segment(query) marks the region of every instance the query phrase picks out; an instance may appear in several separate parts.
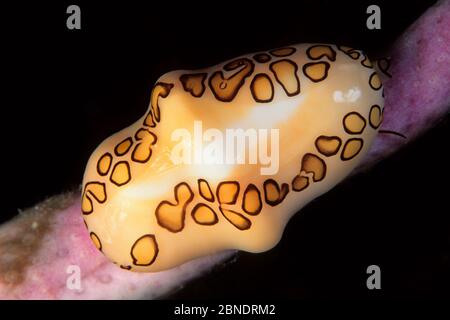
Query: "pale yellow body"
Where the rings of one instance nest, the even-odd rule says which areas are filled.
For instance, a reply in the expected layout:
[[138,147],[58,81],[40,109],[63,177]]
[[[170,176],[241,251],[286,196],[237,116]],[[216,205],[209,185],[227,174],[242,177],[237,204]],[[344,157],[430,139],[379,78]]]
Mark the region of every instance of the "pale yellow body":
[[[153,91],[151,104],[147,113],[135,123],[105,140],[93,153],[86,168],[83,184],[83,216],[95,245],[114,262],[127,270],[150,272],[170,268],[197,257],[232,248],[253,252],[265,251],[277,244],[289,219],[307,203],[335,186],[355,167],[370,147],[382,120],[383,100],[381,83],[368,59],[362,52],[348,48],[325,45],[302,44],[265,53],[247,55],[204,70],[170,72],[161,77]],[[261,175],[262,164],[174,164],[170,155],[179,142],[172,139],[173,132],[181,128],[193,131],[195,121],[201,121],[203,129],[216,128],[223,132],[229,128],[279,130],[279,171],[273,175]],[[215,212],[215,219],[210,212],[202,216],[207,223],[199,224],[193,217],[193,209],[201,203],[207,205]],[[207,182],[214,197],[213,202],[200,194],[199,178]],[[225,197],[236,198],[236,204],[224,204]],[[217,192],[219,183],[224,183],[221,195],[221,204]],[[248,208],[261,207],[249,213],[243,210],[243,201]],[[277,199],[276,184],[281,188],[278,204]],[[261,74],[259,81],[252,82],[256,74]],[[149,131],[145,133],[136,134],[141,128]],[[234,196],[234,188],[238,183],[239,191]],[[120,148],[120,143],[129,138]]]

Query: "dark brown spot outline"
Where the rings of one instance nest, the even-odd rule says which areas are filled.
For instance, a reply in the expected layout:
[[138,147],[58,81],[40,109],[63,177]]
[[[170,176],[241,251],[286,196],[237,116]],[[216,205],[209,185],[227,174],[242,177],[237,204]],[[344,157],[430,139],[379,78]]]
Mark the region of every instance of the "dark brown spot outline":
[[[159,203],[159,204],[155,210],[156,219],[158,223],[161,227],[166,229],[174,233],[180,232],[184,229],[185,223],[186,208],[190,202],[191,202],[194,197],[194,195],[189,185],[185,182],[181,182],[175,186],[174,191],[175,199],[175,203],[171,203],[170,201],[165,200]],[[188,189],[190,193],[190,197],[186,200],[181,209],[181,224],[180,228],[176,229],[172,229],[168,226],[164,225],[161,224],[160,213],[159,211],[162,205],[168,205],[170,206],[175,207],[179,206],[180,202],[178,194],[178,189],[183,185],[185,185]]]
[[[381,109],[379,105],[373,105],[370,110],[369,115],[369,122],[370,126],[374,129],[378,129],[380,126],[382,122],[382,118],[383,114]],[[373,118],[373,114],[374,112],[378,112],[379,114],[379,121],[378,123],[374,123]]]
[[[327,57],[329,60],[334,62],[336,59],[336,51],[329,45],[316,45],[309,47],[306,52],[308,57],[312,60],[318,60],[322,58],[323,57]],[[321,55],[314,55],[312,51],[317,48],[324,48],[328,50],[329,50],[329,52],[325,52],[320,54]]]
[[[102,244],[99,237],[93,232],[90,232],[90,236],[91,240],[99,251],[102,251]],[[95,245],[95,241],[99,242],[98,243],[98,248],[97,245]]]
[[[198,179],[198,187],[200,195],[205,199],[210,202],[214,202],[214,195],[212,191],[208,182],[204,179]],[[209,195],[206,195],[203,191],[202,185],[203,185],[208,188]]]
[[155,119],[158,123],[160,120],[160,110],[158,102],[159,98],[159,97],[166,98],[169,94],[171,90],[174,86],[174,84],[161,82],[157,82],[159,83],[156,83],[152,91],[151,96],[151,106],[152,114],[154,117],[154,121]]
[[300,175],[296,175],[292,181],[292,190],[296,192],[299,192],[305,189],[309,186],[309,179],[306,177]]
[[92,182],[88,182],[85,186],[85,192],[86,192],[93,196],[99,203],[103,203],[107,200],[106,191],[104,191],[105,196],[103,200],[96,196],[92,191],[88,190],[88,188],[89,186],[94,184],[99,185],[104,189],[102,190],[106,190],[105,185],[106,184],[101,182],[95,181],[90,181]]
[[[86,182],[82,196],[82,201],[85,197],[86,198],[90,205],[91,209],[88,211],[84,211],[82,207],[82,213],[85,215],[91,214],[93,211],[93,204],[92,200],[90,196],[92,196],[97,202],[101,204],[106,202],[107,198],[106,188],[105,183],[104,183],[97,181],[92,181],[87,183]],[[89,186],[94,184],[101,186],[103,190],[104,198],[100,198],[94,193],[90,190],[89,191]]]
[[[330,65],[329,63],[325,61],[320,61],[322,62],[318,62],[306,63],[302,68],[304,75],[314,82],[318,82],[322,81],[327,78],[329,69],[330,69]],[[315,78],[310,75],[308,71],[309,67],[313,67],[318,65],[324,65],[324,72],[322,76],[318,78]]]
[[[115,155],[118,156],[122,156],[126,154],[132,146],[133,145],[133,141],[132,138],[128,137],[127,138],[123,140],[115,146],[114,151]],[[128,147],[123,151],[120,151],[118,150],[121,145],[127,143],[128,143]]]
[[[352,138],[348,140],[347,140],[345,144],[341,153],[341,160],[343,161],[347,161],[352,159],[358,155],[362,149],[364,144],[364,143],[363,139],[357,138]],[[349,144],[354,142],[359,142],[360,144],[360,146],[358,150],[353,154],[349,157],[345,157],[344,154]]]
[[360,55],[360,53],[359,52],[354,50],[354,51],[349,52],[348,54],[351,58],[355,60],[359,59]]
[[351,58],[355,60],[357,60],[360,56],[360,55],[359,51],[355,49],[350,47],[340,46],[338,44],[337,48]]
[[228,63],[222,68],[226,71],[232,71],[238,68],[244,66],[242,68],[227,78],[224,75],[222,71],[217,71],[212,74],[209,79],[209,84],[210,88],[217,100],[224,102],[229,102],[233,100],[245,82],[245,79],[250,76],[253,72],[254,68],[254,63],[250,60],[246,58],[239,58]]
[[296,50],[296,48],[292,47],[284,47],[280,48],[274,49],[268,52],[271,54],[276,57],[284,57],[292,55]]
[[[261,194],[258,188],[253,184],[249,184],[244,192],[243,197],[242,204],[242,208],[244,212],[250,215],[254,215],[253,216],[257,215],[261,212],[262,208],[262,205]],[[246,197],[249,192],[255,192],[257,193],[258,201],[259,204],[256,210],[252,211],[246,209],[248,209],[246,206]]]
[[[339,150],[342,143],[341,139],[337,136],[328,136],[320,135],[315,141],[315,145],[318,151],[322,154],[328,157],[332,156],[338,153]],[[321,141],[329,142],[336,141],[337,143],[335,150],[328,150],[322,146],[321,145]]]
[[364,54],[364,58],[361,60],[361,64],[365,67],[369,68],[373,68],[372,62],[371,62],[366,54]]
[[[282,202],[285,198],[287,195],[289,191],[289,186],[287,183],[283,183],[280,188],[279,184],[273,179],[268,179],[263,183],[265,198],[265,202],[271,206],[275,206]],[[279,196],[278,199],[274,200],[270,200],[268,197],[268,193],[267,191],[268,185],[271,185],[275,187]]]
[[[111,174],[110,177],[110,181],[115,184],[115,185],[120,186],[127,184],[131,179],[131,173],[129,163],[126,161],[120,161],[115,164]],[[117,182],[113,180],[113,176],[116,169],[120,164],[125,164],[126,168],[127,168],[128,178],[127,180],[121,183],[117,183]]]
[[[288,59],[282,59],[271,63],[269,67],[272,72],[274,75],[277,81],[283,88],[287,95],[290,97],[294,96],[300,93],[300,82],[297,73],[298,69],[298,65],[294,62]],[[276,67],[277,66],[283,64],[287,64],[293,67],[293,72],[291,76],[295,79],[297,85],[295,90],[291,91],[286,87],[284,82],[287,80],[285,79],[280,78],[278,74],[275,69]]]
[[[151,147],[156,144],[157,140],[157,136],[152,132],[146,129],[140,128],[135,134],[135,140],[138,142],[134,149],[132,153],[131,158],[134,162],[145,163],[151,158],[152,153],[152,149]],[[147,149],[148,147],[148,155],[143,159],[139,159],[136,154],[139,148],[143,148],[147,147],[143,144],[148,144]],[[145,142],[142,140],[147,140],[141,136],[145,134],[150,135],[152,139],[153,140],[149,143],[150,142]]]
[[[354,111],[347,113],[344,117],[342,121],[343,121],[343,127],[346,133],[351,134],[361,134],[364,130],[366,126],[366,120],[362,115],[355,111]],[[351,116],[357,116],[357,117],[363,124],[362,128],[358,131],[354,131],[350,128],[347,127],[346,120],[346,119]]]
[[[274,87],[272,82],[269,76],[263,73],[259,73],[254,76],[250,85],[250,88],[252,95],[256,102],[265,103],[271,102],[273,100],[274,94]],[[256,86],[258,81],[265,81],[269,84],[270,88],[270,97],[266,98],[262,98],[261,95],[255,87]]]
[[[223,216],[234,226],[238,229],[242,231],[247,230],[251,227],[251,221],[241,214],[233,210],[227,209],[220,207],[219,208],[219,209]],[[233,222],[228,216],[228,214],[231,214],[236,216],[240,218],[246,224],[244,225],[238,225]]]
[[[381,80],[376,72],[374,72],[370,75],[369,80],[369,84],[372,89],[378,91],[382,86]],[[379,82],[379,86],[375,86],[374,81],[378,81],[374,78],[377,78]]]
[[150,110],[147,115],[143,122],[144,126],[150,127],[152,128],[156,127],[156,123],[153,116],[152,111],[153,110]]
[[[324,179],[325,178],[327,169],[325,161],[318,156],[314,154],[310,153],[306,153],[303,157],[301,163],[301,171],[303,171],[307,173],[312,173],[314,182],[318,182]],[[315,166],[318,165],[318,167]]]
[[[112,161],[112,156],[109,152],[105,152],[100,158],[97,163],[97,171],[99,175],[103,176],[107,175],[111,167]],[[104,160],[102,159],[107,159],[105,158],[109,159],[109,163],[108,167],[106,171],[102,171],[100,167],[100,163]]]
[[[215,212],[211,207],[206,204],[200,203],[199,203],[192,209],[191,214],[191,215],[194,221],[198,224],[202,225],[209,226],[217,224],[218,220],[217,214]],[[197,211],[202,207],[206,207],[213,215],[214,219],[210,222],[200,222],[196,216]]]
[[204,92],[206,87],[205,88],[204,82],[207,76],[207,73],[197,73],[193,74],[185,74],[180,76],[180,81],[185,91],[189,92],[192,96],[196,97],[200,97],[202,96]]
[[[131,248],[130,252],[130,256],[131,256],[133,260],[133,264],[137,266],[148,266],[152,264],[153,264],[157,257],[159,252],[159,249],[158,244],[154,235],[150,234],[147,234],[142,236],[136,240]],[[155,253],[152,259],[149,263],[145,264],[139,264],[137,263],[137,259],[133,254],[133,250],[139,241],[146,237],[147,237],[151,238],[155,246]]]
[[[219,183],[217,188],[216,191],[216,195],[218,200],[220,204],[235,204],[240,191],[240,184],[236,181],[224,181]],[[230,201],[224,202],[223,199],[221,199],[219,195],[220,194],[220,190],[224,184],[225,185],[227,184],[232,184],[236,186],[236,190],[237,190]]]
[[265,63],[271,60],[271,56],[265,53],[258,53],[253,56],[253,59],[259,63]]

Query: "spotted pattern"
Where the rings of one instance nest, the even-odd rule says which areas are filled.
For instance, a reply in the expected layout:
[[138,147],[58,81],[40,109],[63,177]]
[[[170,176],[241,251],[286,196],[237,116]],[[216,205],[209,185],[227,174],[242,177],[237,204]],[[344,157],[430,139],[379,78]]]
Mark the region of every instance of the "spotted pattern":
[[[294,177],[291,183],[293,192],[299,192],[308,188],[313,183],[319,182],[325,179],[327,171],[327,166],[325,160],[313,153],[306,153],[301,160],[301,166],[300,173]],[[338,154],[341,149],[342,143],[342,138],[338,136],[330,136],[320,135],[315,140],[314,144],[318,152],[326,157],[330,157]],[[360,114],[355,111],[352,111],[345,115],[342,122],[345,132],[352,135],[362,133],[366,125],[366,119]],[[350,138],[345,142],[339,158],[343,161],[351,160],[359,154],[363,147],[364,140],[360,138]],[[376,104],[371,108],[371,112],[374,122],[378,119],[381,111]],[[307,176],[310,174],[312,177]]]
[[357,112],[353,111],[345,115],[343,119],[343,125],[346,132],[350,134],[360,134],[363,132],[366,125],[366,121],[362,115],[361,115]]
[[223,67],[225,71],[234,71],[239,68],[239,70],[233,73],[229,76],[225,76],[222,71],[217,71],[213,73],[209,80],[209,85],[215,97],[219,100],[223,102],[228,102],[232,101],[237,94],[240,88],[243,86],[245,79],[251,75],[254,69],[254,64],[251,60],[246,58],[242,58],[233,61],[227,64]]
[[110,181],[115,184],[115,185],[120,186],[127,184],[131,179],[131,175],[130,166],[128,162],[126,161],[121,161],[117,163],[114,166],[112,173],[110,177]]
[[257,215],[261,212],[262,208],[262,204],[260,191],[258,189],[254,184],[249,184],[244,193],[242,207],[243,211],[250,215]]
[[198,179],[198,186],[199,192],[202,197],[210,202],[214,202],[214,195],[208,182],[204,179]]
[[192,201],[194,195],[191,189],[187,183],[183,182],[176,186],[174,192],[175,198],[175,202],[163,201],[158,205],[155,211],[156,218],[159,225],[169,231],[174,233],[182,231],[184,227],[185,222],[186,208],[188,204]]
[[218,221],[218,217],[214,210],[209,206],[207,204],[199,203],[193,208],[193,209],[191,213],[192,217],[196,223],[200,224],[201,225],[208,225],[208,226],[216,224]]
[[270,69],[273,73],[278,83],[281,85],[288,96],[294,96],[300,93],[300,82],[297,75],[297,71],[298,67],[297,64],[292,61],[287,59],[283,59],[270,64]]
[[[219,209],[223,217],[236,228],[240,230],[248,230],[252,222],[241,213],[225,207],[228,205],[233,205],[237,202],[240,188],[240,184],[236,181],[223,181],[218,184],[216,195],[219,205]],[[191,213],[194,221],[200,225],[213,225],[219,222],[218,217],[214,210],[209,206],[203,203],[199,203],[194,208]],[[253,185],[247,187],[243,197],[242,207],[245,212],[250,215],[256,215],[261,211],[262,204],[258,205],[257,198],[254,193],[260,191],[253,189],[257,187]],[[203,198],[207,199],[212,197],[212,192],[210,188],[210,185],[206,180],[202,179],[199,183],[199,190]]]
[[[252,75],[254,68],[254,63],[248,58],[240,58],[227,63],[222,69],[227,72],[236,71],[230,75],[225,77],[223,70],[216,71],[209,77],[209,85],[214,95],[219,101],[230,102],[235,98],[238,92],[244,85],[247,77],[254,76],[251,80],[249,88],[255,101],[259,103],[267,103],[273,101],[275,90],[271,79],[266,73],[259,73]],[[282,59],[276,60],[276,58],[283,58],[291,55],[295,53],[296,49],[292,47],[285,47],[269,51],[269,53],[259,53],[252,56],[253,60],[258,63],[266,63],[272,60],[271,56],[275,57],[275,61],[270,64],[270,69],[274,75],[276,80],[281,86],[287,95],[290,97],[300,94],[300,82],[297,75],[298,66],[296,62],[288,59]],[[331,66],[329,62],[325,61],[314,61],[306,63],[302,66],[303,74],[310,80],[314,82],[319,82],[324,81],[327,77]],[[204,89],[203,81],[207,77],[206,73],[199,73],[181,76],[184,89],[196,97],[202,96]],[[306,56],[311,60],[319,60],[325,58],[332,62],[336,61],[337,53],[332,45],[319,45],[310,46],[306,51]],[[372,64],[365,53],[350,47],[338,46],[338,49],[353,60],[357,60],[361,58],[360,63],[367,68],[373,68]],[[378,77],[375,72],[368,81],[374,90],[378,90],[381,85]]]
[[[118,157],[123,157],[135,146],[132,153],[131,158],[134,162],[143,163],[147,162],[150,158],[151,154],[151,148],[157,141],[156,135],[145,128],[141,128],[136,133],[134,138],[137,143],[133,142],[133,137],[128,137],[123,140],[114,147],[114,155]],[[131,171],[129,163],[125,160],[119,161],[113,165],[114,157],[110,152],[105,152],[97,162],[97,173],[101,176],[106,176],[111,171],[109,179],[114,185],[119,187],[124,185],[131,181]],[[135,265],[146,266],[153,263],[158,253],[158,247],[154,235],[145,235],[136,241],[131,250],[130,254],[133,259]],[[82,197],[82,211],[84,215],[92,214],[94,210],[93,199],[100,204],[106,203],[107,198],[106,187],[105,183],[94,181],[86,183],[84,189]],[[144,127],[154,128],[160,120],[160,110],[158,102],[159,97],[166,98],[173,87],[173,84],[160,82],[155,85],[151,95],[150,109],[143,123]],[[96,247],[100,250],[102,250],[101,240],[97,234],[91,232],[90,237]],[[130,270],[132,266],[124,265],[120,265],[122,269]]]
[[369,84],[371,88],[375,90],[379,90],[382,86],[381,80],[376,72],[373,72],[370,76],[369,80]]
[[347,140],[343,148],[341,155],[341,159],[344,161],[350,160],[354,158],[362,150],[363,144],[363,140],[359,138],[352,138],[348,140]]
[[325,161],[323,159],[316,155],[311,153],[308,153],[303,156],[301,163],[301,171],[312,174],[312,178],[314,182],[322,181],[325,178],[327,169]]
[[295,54],[296,49],[292,47],[283,47],[285,48],[280,48],[269,51],[271,52],[269,53],[276,57],[284,57],[292,55],[294,52]]
[[318,60],[324,57],[326,57],[331,61],[335,61],[336,59],[336,51],[334,51],[332,47],[328,45],[315,45],[313,46],[308,48],[306,52],[308,57],[312,60]]
[[236,181],[226,181],[219,183],[219,184],[217,188],[217,198],[220,204],[235,204],[239,193],[240,187],[239,183]]
[[137,266],[149,266],[155,261],[159,251],[158,245],[155,236],[151,234],[146,234],[141,237],[135,241],[131,248],[130,254],[133,260],[133,264]]
[[152,128],[156,127],[156,121],[154,119],[152,111],[150,110],[145,119],[143,125],[144,123],[144,126]]
[[82,199],[82,210],[83,214],[87,215],[92,213],[94,209],[93,203],[93,199],[100,203],[100,204],[106,202],[107,198],[106,190],[104,182],[90,182],[86,184],[83,192]]
[[342,143],[342,140],[337,136],[327,136],[321,135],[316,139],[315,144],[316,147],[319,152],[327,157],[333,156],[333,155],[337,154],[339,150]]
[[289,186],[287,183],[283,183],[280,188],[280,186],[276,180],[272,179],[267,179],[264,183],[264,191],[265,199],[266,203],[270,205],[271,206],[275,206],[281,203],[285,198],[289,192]]
[[343,52],[348,56],[354,60],[355,60],[359,59],[360,55],[360,53],[359,51],[354,49],[350,47],[344,46],[338,46],[338,49]]
[[[237,204],[240,191],[240,184],[236,181],[223,181],[218,184],[216,195],[220,212],[225,219],[235,227],[240,230],[248,230],[251,226],[251,220],[244,215],[244,213],[250,216],[257,216],[262,210],[263,204],[261,192],[255,184],[249,184],[246,188],[241,198],[241,206],[243,213],[236,211],[225,206]],[[191,213],[193,220],[200,225],[212,225],[218,223],[219,219],[216,213],[212,207],[203,203],[198,203],[193,209]],[[288,185],[282,185],[282,192],[275,180],[270,180],[269,194],[269,201],[273,206],[279,204],[283,200],[287,193],[285,189]],[[212,193],[210,189],[210,185],[206,180],[202,179],[199,183],[199,190],[203,198],[209,198]],[[270,188],[274,187],[275,191]]]
[[272,82],[269,76],[263,73],[258,73],[253,79],[250,86],[252,95],[254,99],[258,102],[267,103],[272,101],[274,96],[274,87]]
[[[141,128],[136,133],[134,137],[135,143],[132,137],[127,137],[114,147],[114,155],[117,157],[123,157],[134,147],[131,158],[134,162],[145,163],[149,160],[152,152],[151,147],[156,143],[157,139],[156,135],[145,128]],[[106,176],[111,171],[109,179],[115,186],[120,187],[128,183],[132,178],[130,165],[127,160],[121,160],[113,165],[114,157],[110,152],[106,152],[97,160],[97,172],[99,176]],[[82,210],[84,214],[89,214],[93,212],[93,208],[92,197],[99,203],[104,203],[106,200],[106,185],[102,182],[87,182],[82,197]],[[158,97],[167,97],[173,85],[168,83],[158,82],[152,92],[151,103],[150,110],[144,121],[144,126],[149,127],[155,127],[156,123],[153,119],[153,113],[155,112],[159,115]]]
[[99,238],[94,232],[90,232],[90,237],[93,243],[98,250],[102,251],[102,244]]
[[116,156],[122,156],[126,154],[130,149],[133,143],[133,140],[129,137],[125,139],[116,146],[114,150]]
[[[239,91],[244,85],[247,78],[252,77],[250,83],[249,88],[255,101],[259,103],[267,103],[273,101],[275,93],[274,84],[270,76],[265,73],[261,73],[253,74],[254,68],[254,62],[249,58],[238,58],[224,65],[222,70],[218,70],[212,73],[208,80],[209,86],[215,98],[220,101],[225,102],[231,102],[237,95]],[[269,67],[278,83],[289,97],[300,94],[300,81],[297,74],[298,66],[297,62],[284,58],[292,55],[296,52],[296,48],[292,47],[283,47],[271,51],[254,54],[251,58],[258,63],[267,63],[275,58]],[[202,97],[206,89],[204,82],[208,76],[205,72],[200,73],[184,74],[179,77],[184,90],[188,92],[194,97]],[[318,82],[325,80],[331,65],[328,62],[320,61],[318,62],[313,62],[303,65],[303,72],[311,81]],[[331,45],[313,45],[307,49],[307,55],[310,60],[318,60],[324,57],[333,63],[336,59],[336,52]],[[155,122],[152,114],[148,114],[146,121],[147,126],[153,126]]]
[[260,53],[253,56],[253,59],[259,63],[266,63],[270,61],[272,59],[271,56],[265,53]]
[[189,92],[192,96],[197,97],[201,97],[205,91],[205,87],[204,82],[207,76],[207,73],[196,73],[194,74],[185,74],[181,76],[180,77],[180,81],[185,91]]
[[144,120],[143,125],[147,127],[154,128],[160,120],[160,115],[159,98],[167,98],[167,97],[174,86],[175,85],[171,83],[159,82],[155,84],[155,85],[152,91],[150,101],[150,109]]
[[293,180],[292,183],[292,190],[296,192],[299,192],[305,189],[309,186],[309,180],[307,177],[299,175],[296,175]]
[[328,75],[328,72],[330,68],[330,64],[327,62],[313,62],[311,63],[306,63],[303,67],[303,71],[304,75],[314,82],[320,82],[326,79]]
[[152,146],[157,142],[157,138],[155,134],[146,129],[141,128],[136,132],[135,137],[137,144],[132,153],[131,157],[133,161],[142,163],[146,163],[150,158],[152,154]]
[[173,84],[158,82],[154,87],[151,94],[151,111],[153,116],[157,123],[158,122],[160,121],[160,109],[158,101],[160,97],[165,98],[169,95],[170,92],[174,85]]
[[251,221],[243,215],[240,213],[233,210],[228,209],[221,207],[219,207],[220,210],[223,216],[234,226],[238,229],[241,230],[246,230],[250,229],[251,225]]
[[109,152],[105,152],[98,161],[97,164],[97,171],[100,176],[104,176],[107,175],[111,166],[112,160],[113,159],[111,154]]
[[[362,138],[355,136],[363,133],[368,122],[372,131],[378,129],[382,121],[382,109],[374,104],[366,118],[355,110],[346,113],[342,120],[342,125],[346,135],[319,135],[313,140],[315,149],[303,154],[300,159],[299,173],[292,177],[290,184],[274,179],[266,179],[261,187],[251,183],[243,185],[238,181],[220,181],[216,187],[205,179],[197,179],[198,189],[192,189],[187,182],[178,183],[173,190],[174,198],[161,201],[154,212],[157,223],[163,232],[178,233],[185,229],[185,219],[191,219],[199,226],[214,226],[223,220],[242,232],[251,229],[253,221],[260,215],[264,215],[264,206],[277,206],[283,203],[290,191],[301,192],[326,179],[328,158],[338,155],[343,162],[353,159],[363,150],[364,142]],[[310,81],[315,82],[324,81],[332,71],[331,64],[336,61],[338,52],[331,45],[312,45],[306,51],[307,61],[300,67],[295,61],[285,58],[294,54],[297,49],[291,47],[281,48],[253,55],[252,58],[239,58],[225,64],[221,69],[209,74],[205,72],[182,74],[179,78],[178,87],[194,98],[203,97],[207,91],[218,100],[224,102],[231,102],[248,81],[245,88],[249,89],[253,100],[258,103],[270,103],[279,91],[290,97],[300,94],[300,80],[298,76],[299,66]],[[153,88],[150,100],[150,108],[143,121],[143,127],[137,130],[133,136],[127,137],[115,146],[113,151],[105,152],[97,160],[97,173],[101,181],[92,181],[85,184],[82,199],[82,210],[85,215],[93,214],[95,207],[102,205],[107,199],[107,186],[101,178],[110,175],[111,187],[120,187],[130,182],[132,178],[130,163],[147,163],[151,158],[154,147],[158,140],[155,132],[151,131],[161,120],[160,100],[168,97],[175,84],[159,82]],[[134,242],[129,252],[133,266],[148,266],[154,263],[160,253],[155,234],[144,234]],[[372,63],[363,52],[347,47],[338,47],[338,50],[354,60],[358,60],[364,67],[373,68]],[[373,90],[380,90],[382,84],[377,74],[373,71],[368,78],[368,83]],[[98,234],[90,232],[91,240],[98,249],[102,251],[102,243]],[[377,65],[384,73],[389,67],[389,61],[378,60]],[[266,68],[254,74],[255,62],[268,65],[258,65],[258,68]],[[133,268],[129,263],[120,265],[121,269],[129,270]],[[198,201],[190,206],[198,190]]]
[[364,54],[364,58],[361,60],[361,64],[366,67],[369,68],[373,68],[373,64],[372,63],[366,54]]
[[378,129],[382,122],[382,111],[379,105],[373,105],[370,110],[369,118],[369,122],[372,128],[377,129]]

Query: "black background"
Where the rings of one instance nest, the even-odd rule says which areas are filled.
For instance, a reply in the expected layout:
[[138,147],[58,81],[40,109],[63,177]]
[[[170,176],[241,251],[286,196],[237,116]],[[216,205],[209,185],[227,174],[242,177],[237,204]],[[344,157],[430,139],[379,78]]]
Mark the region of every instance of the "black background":
[[[1,218],[4,222],[17,214],[18,208],[26,208],[54,194],[79,187],[86,162],[91,152],[104,138],[135,121],[146,110],[152,85],[160,75],[170,70],[206,67],[241,54],[301,42],[327,42],[343,44],[363,49],[373,57],[381,55],[400,34],[435,1],[403,2],[360,1],[356,4],[346,1],[253,2],[249,4],[213,1],[177,3],[148,1],[146,5],[128,2],[61,1],[57,3],[22,3],[2,7],[2,75],[4,79],[2,99],[2,176],[3,188]],[[420,139],[370,171],[345,182],[309,205],[290,222],[279,245],[268,252],[260,254],[241,253],[237,262],[189,284],[171,298],[324,298],[435,297],[450,296],[450,233],[448,211],[448,166],[450,159],[447,153],[449,126],[447,119]],[[367,265],[378,264],[382,271],[382,291],[368,291],[365,285]],[[382,29],[371,31],[365,27],[367,5],[374,3],[380,5],[382,12]],[[81,8],[82,30],[66,29],[66,7],[77,3]]]

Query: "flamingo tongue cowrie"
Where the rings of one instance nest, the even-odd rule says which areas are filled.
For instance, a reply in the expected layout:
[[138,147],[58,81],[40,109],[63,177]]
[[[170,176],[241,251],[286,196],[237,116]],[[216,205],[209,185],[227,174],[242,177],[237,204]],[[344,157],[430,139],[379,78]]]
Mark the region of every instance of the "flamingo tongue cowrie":
[[[204,70],[168,72],[158,80],[152,91],[148,110],[137,122],[107,138],[91,155],[84,175],[82,199],[82,213],[94,245],[115,263],[124,269],[143,272],[153,272],[173,267],[200,256],[231,248],[254,252],[266,251],[277,244],[289,219],[305,205],[337,184],[357,165],[369,148],[382,121],[384,105],[382,84],[368,57],[361,50],[326,44],[301,44],[243,56]],[[230,131],[244,133],[241,153],[228,148]],[[198,139],[199,124],[204,134]],[[268,158],[273,162],[268,169]]]

